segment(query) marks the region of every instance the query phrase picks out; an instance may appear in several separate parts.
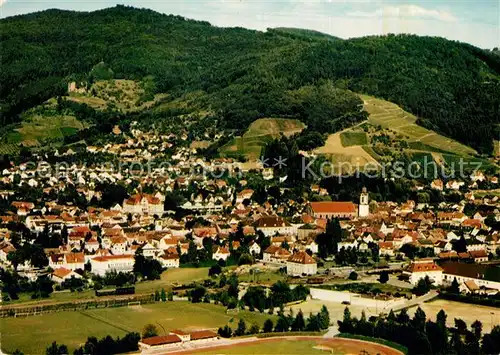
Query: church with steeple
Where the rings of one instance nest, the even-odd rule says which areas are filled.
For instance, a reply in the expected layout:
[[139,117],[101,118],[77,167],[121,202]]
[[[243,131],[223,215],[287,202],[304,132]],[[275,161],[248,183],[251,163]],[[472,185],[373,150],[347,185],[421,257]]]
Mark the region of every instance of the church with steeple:
[[366,188],[364,186],[360,195],[360,202],[358,208],[358,216],[361,218],[365,218],[369,216],[369,195]]

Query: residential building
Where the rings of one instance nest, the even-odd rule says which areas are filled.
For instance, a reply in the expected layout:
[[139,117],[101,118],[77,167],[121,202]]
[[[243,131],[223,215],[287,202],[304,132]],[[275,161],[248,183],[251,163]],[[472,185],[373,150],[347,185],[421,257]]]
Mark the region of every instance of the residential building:
[[294,276],[313,275],[317,273],[317,264],[315,260],[308,254],[304,251],[299,251],[294,254],[286,261],[287,275]]

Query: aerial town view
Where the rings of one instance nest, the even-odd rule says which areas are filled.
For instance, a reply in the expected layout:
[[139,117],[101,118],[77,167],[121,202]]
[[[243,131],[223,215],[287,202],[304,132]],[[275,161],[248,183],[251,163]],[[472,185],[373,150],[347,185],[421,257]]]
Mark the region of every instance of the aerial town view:
[[0,355],[106,355],[117,354],[174,355],[403,355],[500,355],[500,1],[424,1],[249,0],[121,1],[0,0]]

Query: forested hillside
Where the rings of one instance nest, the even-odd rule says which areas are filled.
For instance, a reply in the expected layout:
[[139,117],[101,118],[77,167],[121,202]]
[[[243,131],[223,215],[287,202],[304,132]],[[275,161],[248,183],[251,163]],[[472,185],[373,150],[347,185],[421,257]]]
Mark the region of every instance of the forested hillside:
[[[332,132],[364,118],[359,109],[360,101],[346,90],[373,95],[393,101],[419,117],[418,123],[456,139],[475,148],[480,152],[491,154],[493,147],[493,139],[499,135],[500,77],[500,56],[468,45],[437,38],[403,35],[340,40],[317,33],[292,29],[276,29],[264,33],[239,28],[225,29],[214,27],[207,23],[162,14],[149,10],[118,6],[109,9],[88,13],[54,10],[3,19],[0,23],[1,43],[0,101],[2,125],[20,121],[20,113],[52,97],[66,94],[68,81],[85,81],[96,63],[105,62],[116,79],[142,80],[148,76],[153,76],[155,93],[168,93],[172,100],[195,91],[200,97],[198,104],[215,113],[224,127],[243,129],[257,118],[277,116],[299,118],[315,131]],[[325,98],[333,98],[333,104]]]

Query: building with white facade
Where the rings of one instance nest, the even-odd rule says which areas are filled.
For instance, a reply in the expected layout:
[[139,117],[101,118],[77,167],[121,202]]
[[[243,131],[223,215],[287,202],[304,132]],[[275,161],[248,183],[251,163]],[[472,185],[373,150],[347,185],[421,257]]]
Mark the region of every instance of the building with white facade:
[[369,216],[369,196],[366,188],[364,187],[363,186],[362,192],[360,196],[360,202],[358,207],[358,211],[359,217],[364,218]]
[[143,215],[144,214],[161,216],[164,212],[164,204],[161,198],[152,195],[146,194],[137,194],[132,196],[128,199],[124,200],[123,205],[123,213],[128,214],[128,213],[135,214]]
[[317,274],[317,264],[315,260],[308,254],[304,251],[299,251],[294,254],[287,260],[286,265],[287,271],[287,275],[293,276],[312,275]]
[[91,266],[91,272],[95,274],[100,276],[104,276],[108,272],[114,272],[112,271],[121,272],[129,272],[133,271],[134,261],[134,255],[110,255],[108,256],[99,256],[94,258],[90,260]]
[[432,258],[423,258],[425,259],[416,260],[412,261],[403,271],[403,275],[407,277],[409,281],[412,285],[416,285],[420,279],[425,279],[426,276],[428,276],[435,286],[441,285],[443,278],[443,269],[435,263]]

